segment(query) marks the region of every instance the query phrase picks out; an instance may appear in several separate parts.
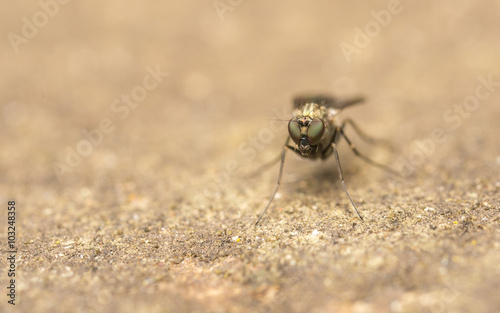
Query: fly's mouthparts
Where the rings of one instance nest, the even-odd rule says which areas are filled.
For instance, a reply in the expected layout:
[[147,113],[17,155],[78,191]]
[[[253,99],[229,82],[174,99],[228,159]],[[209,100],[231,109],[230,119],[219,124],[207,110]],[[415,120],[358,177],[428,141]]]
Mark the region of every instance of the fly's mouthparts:
[[302,138],[300,142],[300,148],[304,148],[309,149],[310,147],[309,141],[308,141],[307,137],[303,138]]

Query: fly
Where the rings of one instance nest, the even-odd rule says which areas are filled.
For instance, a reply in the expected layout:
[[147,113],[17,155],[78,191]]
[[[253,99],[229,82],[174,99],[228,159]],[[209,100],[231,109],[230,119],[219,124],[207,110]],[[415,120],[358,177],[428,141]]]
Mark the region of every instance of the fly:
[[[345,184],[340,163],[338,152],[336,146],[340,139],[345,139],[349,146],[356,156],[373,165],[388,171],[396,175],[399,175],[391,169],[370,159],[359,152],[351,141],[346,135],[344,131],[346,125],[349,124],[358,134],[363,139],[370,142],[377,141],[362,132],[358,126],[350,119],[345,119],[339,124],[336,120],[339,113],[344,109],[353,105],[363,102],[365,98],[359,97],[342,100],[323,95],[316,96],[302,96],[294,98],[294,105],[295,111],[288,124],[288,129],[289,135],[282,150],[280,157],[270,164],[274,163],[281,160],[279,173],[276,187],[267,205],[259,217],[255,225],[259,223],[272,202],[277,192],[281,182],[285,158],[287,150],[292,150],[304,158],[315,159],[326,159],[333,154],[335,157],[339,174],[339,179],[358,217],[363,221],[363,219],[349,193]],[[295,145],[290,145],[290,138]]]

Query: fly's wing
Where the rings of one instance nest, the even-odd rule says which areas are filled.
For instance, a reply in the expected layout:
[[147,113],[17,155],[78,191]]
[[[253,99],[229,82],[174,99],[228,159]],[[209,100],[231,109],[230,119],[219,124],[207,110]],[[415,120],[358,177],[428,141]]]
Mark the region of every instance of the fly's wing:
[[364,101],[364,98],[360,96],[346,99],[338,99],[334,97],[325,95],[302,95],[294,98],[294,107],[299,108],[308,103],[315,103],[321,106],[325,106],[327,108],[333,108],[339,110],[343,109],[350,106]]

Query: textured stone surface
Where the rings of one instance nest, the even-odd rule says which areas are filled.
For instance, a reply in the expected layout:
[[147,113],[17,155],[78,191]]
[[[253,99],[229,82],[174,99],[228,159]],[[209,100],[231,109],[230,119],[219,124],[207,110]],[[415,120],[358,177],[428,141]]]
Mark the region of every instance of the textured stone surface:
[[[17,200],[18,270],[17,285],[18,305],[14,309],[1,300],[0,312],[39,312],[500,312],[500,215],[499,84],[483,88],[485,79],[500,82],[498,63],[500,15],[498,3],[482,1],[472,3],[404,1],[378,1],[360,4],[343,1],[308,3],[300,1],[264,2],[232,1],[232,10],[218,15],[211,2],[70,2],[61,6],[44,22],[39,3],[11,4],[0,12],[4,38],[0,52],[0,143],[0,201]],[[352,117],[368,134],[394,142],[396,151],[365,143],[350,127],[346,132],[364,154],[409,176],[397,179],[355,157],[344,142],[338,145],[347,186],[366,222],[357,219],[339,183],[334,159],[312,162],[288,153],[282,187],[259,227],[252,226],[275,186],[277,165],[248,179],[249,174],[281,153],[293,94],[304,91],[321,91],[343,96],[364,94],[367,103],[344,111],[340,117]],[[90,132],[100,126],[103,136],[82,159],[67,159],[68,151],[87,148],[82,130]],[[11,32],[21,36],[26,21],[38,16],[36,34],[14,47],[9,41]],[[77,165],[57,175],[53,165],[69,164]],[[359,45],[347,58],[340,48]],[[6,247],[6,229],[1,231],[2,250]],[[154,80],[154,69],[169,73]],[[7,274],[2,270],[1,283],[6,286]]]

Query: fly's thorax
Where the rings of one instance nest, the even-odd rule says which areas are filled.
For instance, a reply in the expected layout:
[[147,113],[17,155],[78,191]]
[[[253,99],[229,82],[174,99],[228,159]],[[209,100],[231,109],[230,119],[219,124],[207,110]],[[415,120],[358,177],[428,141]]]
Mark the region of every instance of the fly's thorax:
[[325,107],[319,105],[315,103],[306,103],[306,104],[299,108],[295,113],[295,117],[300,118],[308,118],[312,119],[317,118],[324,119],[327,117],[328,113]]

